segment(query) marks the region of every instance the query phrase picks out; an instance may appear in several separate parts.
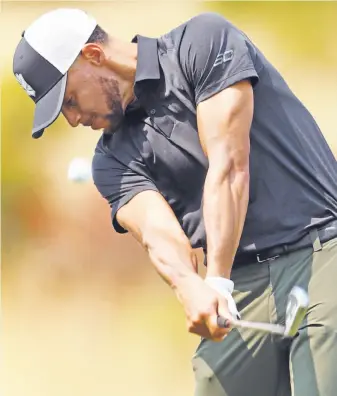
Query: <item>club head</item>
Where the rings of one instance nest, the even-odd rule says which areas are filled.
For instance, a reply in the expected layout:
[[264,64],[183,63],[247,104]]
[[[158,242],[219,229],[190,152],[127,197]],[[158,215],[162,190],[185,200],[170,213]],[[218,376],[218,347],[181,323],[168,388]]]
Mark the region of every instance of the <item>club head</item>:
[[307,312],[309,304],[309,297],[306,291],[302,288],[295,286],[291,291],[288,298],[286,310],[285,330],[284,335],[286,337],[294,337],[297,333],[300,326]]

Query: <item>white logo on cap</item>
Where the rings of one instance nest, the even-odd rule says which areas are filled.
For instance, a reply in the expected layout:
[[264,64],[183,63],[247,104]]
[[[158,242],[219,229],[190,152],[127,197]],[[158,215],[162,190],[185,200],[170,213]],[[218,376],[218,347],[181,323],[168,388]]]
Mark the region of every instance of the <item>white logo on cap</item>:
[[15,76],[20,85],[23,87],[29,96],[34,97],[36,96],[36,92],[35,91],[25,80],[21,74],[16,73]]

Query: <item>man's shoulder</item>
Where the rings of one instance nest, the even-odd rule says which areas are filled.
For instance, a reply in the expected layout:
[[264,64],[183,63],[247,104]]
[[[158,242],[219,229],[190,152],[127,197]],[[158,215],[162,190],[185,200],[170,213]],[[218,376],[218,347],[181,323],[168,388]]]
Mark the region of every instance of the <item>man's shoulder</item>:
[[206,24],[219,22],[226,23],[230,23],[230,21],[225,17],[221,14],[216,12],[202,12],[191,16],[191,17],[175,27],[168,32],[168,34],[177,30],[183,29],[188,26],[190,25],[194,25],[196,24],[202,26],[206,23]]
[[103,140],[104,138],[103,134],[102,134],[97,143],[95,148],[94,153],[92,160],[92,172],[94,180],[98,170],[100,170],[108,167],[111,162],[113,163],[113,157],[109,156],[104,144]]
[[225,17],[221,14],[216,12],[203,12],[198,14],[197,14],[186,21],[186,25],[194,25],[196,24],[202,26],[209,24],[218,23],[218,22],[225,23],[229,23],[230,25],[230,21]]
[[118,164],[118,162],[113,152],[109,147],[109,142],[111,137],[106,135],[107,134],[103,132],[96,144],[92,161],[92,166],[93,172],[99,169],[108,167],[112,169]]
[[142,125],[136,125],[129,127],[124,127],[117,131],[111,134],[104,131],[97,142],[94,152],[92,164],[93,172],[104,168],[107,169],[120,171],[122,169],[129,169],[134,162],[142,162],[142,150],[144,146],[144,136],[141,132]]
[[104,140],[104,134],[103,132],[96,144],[95,151],[94,150],[94,155],[99,154],[97,155],[102,154],[104,155],[105,154],[104,149],[103,138]]
[[100,192],[104,195],[108,195],[108,190],[115,186],[118,188],[118,184],[115,180],[121,180],[122,175],[127,171],[127,166],[122,162],[118,160],[114,154],[109,148],[106,140],[106,136],[104,132],[97,142],[92,160],[92,178],[94,183]]
[[231,22],[220,13],[212,12],[203,12],[195,15],[186,20],[158,38],[174,37],[178,35],[178,36],[184,33],[188,27],[192,27],[196,26],[203,31],[209,28],[209,26],[219,23],[226,24],[229,26],[235,26]]

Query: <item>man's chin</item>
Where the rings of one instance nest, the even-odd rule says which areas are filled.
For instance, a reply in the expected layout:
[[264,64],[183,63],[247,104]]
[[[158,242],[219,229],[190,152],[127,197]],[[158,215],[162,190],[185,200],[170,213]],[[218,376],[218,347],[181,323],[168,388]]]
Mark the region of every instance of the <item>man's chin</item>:
[[92,124],[91,129],[95,131],[99,130],[103,130],[105,128],[101,126],[97,126],[93,125]]
[[96,120],[101,122],[94,122],[96,121],[95,119],[91,126],[91,129],[96,131],[99,130],[103,130],[110,129],[111,127],[111,125],[109,121],[105,120]]

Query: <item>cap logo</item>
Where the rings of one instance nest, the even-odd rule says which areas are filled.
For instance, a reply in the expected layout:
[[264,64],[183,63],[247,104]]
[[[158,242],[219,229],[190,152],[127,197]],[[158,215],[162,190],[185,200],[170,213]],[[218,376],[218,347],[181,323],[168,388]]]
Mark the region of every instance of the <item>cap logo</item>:
[[15,73],[15,76],[20,85],[22,86],[29,96],[34,97],[36,96],[36,92],[35,91],[25,80],[22,75],[22,74]]

